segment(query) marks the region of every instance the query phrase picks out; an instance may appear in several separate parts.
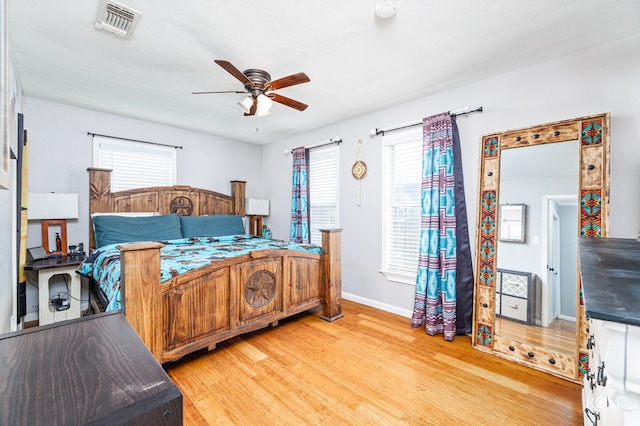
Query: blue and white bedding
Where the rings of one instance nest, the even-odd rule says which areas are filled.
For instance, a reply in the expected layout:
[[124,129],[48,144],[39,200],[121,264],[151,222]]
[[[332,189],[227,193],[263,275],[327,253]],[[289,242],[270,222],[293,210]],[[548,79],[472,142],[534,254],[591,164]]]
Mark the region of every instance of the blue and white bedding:
[[[246,235],[236,235],[232,236],[183,238],[165,241],[160,241],[166,245],[160,249],[161,263],[161,282],[165,282],[179,275],[220,260],[242,255],[259,250],[292,250],[319,254],[323,253],[320,247],[313,245],[298,244],[275,240],[264,239]],[[118,248],[122,243],[117,243],[104,246],[97,249],[78,267],[77,272],[84,276],[93,278],[99,285],[107,300],[105,311],[109,311],[121,309],[120,278],[120,252]]]

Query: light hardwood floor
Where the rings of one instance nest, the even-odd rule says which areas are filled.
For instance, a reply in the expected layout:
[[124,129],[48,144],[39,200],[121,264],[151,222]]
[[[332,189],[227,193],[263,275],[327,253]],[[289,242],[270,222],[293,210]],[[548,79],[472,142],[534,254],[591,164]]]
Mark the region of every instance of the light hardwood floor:
[[170,377],[183,393],[185,425],[465,425],[582,425],[580,386],[576,384],[473,350],[469,336],[457,336],[453,342],[445,342],[441,336],[427,336],[423,329],[411,329],[409,319],[352,302],[343,300],[344,317],[332,323],[321,320],[316,313],[305,313],[281,322],[277,327],[259,331],[221,343],[214,351],[195,353],[165,367]]
[[496,335],[509,336],[521,341],[573,356],[575,351],[576,342],[576,326],[575,322],[559,319],[552,321],[547,328],[536,325],[528,325],[502,318],[496,318]]

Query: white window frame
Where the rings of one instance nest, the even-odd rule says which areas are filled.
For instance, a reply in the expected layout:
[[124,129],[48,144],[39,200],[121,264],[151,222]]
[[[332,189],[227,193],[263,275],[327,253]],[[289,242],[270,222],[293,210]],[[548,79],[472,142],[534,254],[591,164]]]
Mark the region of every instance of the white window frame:
[[[422,126],[413,126],[408,128],[394,131],[384,135],[382,139],[382,196],[382,265],[380,271],[388,280],[396,282],[415,286],[418,267],[418,256],[420,240],[420,221],[421,193],[420,189],[422,178]],[[406,266],[394,265],[390,253],[392,241],[390,215],[391,203],[389,194],[391,185],[389,181],[391,172],[389,162],[390,150],[401,144],[415,144],[412,148],[416,149],[416,164],[420,172],[418,176],[414,171],[411,182],[415,179],[417,203],[410,203],[410,206],[419,208],[417,218],[413,215],[417,229],[415,253],[415,270],[411,270]],[[412,264],[414,259],[408,259],[405,263]],[[396,170],[400,169],[396,165]]]
[[[332,144],[326,146],[310,148],[308,154],[309,203],[309,212],[310,240],[311,244],[321,245],[322,239],[319,229],[339,228],[339,144]],[[334,203],[336,209],[332,213],[336,220],[332,222],[323,221],[318,225],[314,219],[314,207],[317,207],[316,201],[320,196],[325,203]],[[317,170],[318,161],[330,162],[324,166],[333,169],[333,173],[329,170]],[[317,179],[325,179],[325,181],[319,183]],[[318,176],[318,172],[323,173]],[[320,195],[317,191],[321,191]]]
[[111,180],[111,191],[115,192],[133,188],[157,186],[172,186],[176,184],[177,168],[177,156],[175,147],[151,143],[139,142],[116,138],[93,135],[93,161],[94,167],[113,169]]

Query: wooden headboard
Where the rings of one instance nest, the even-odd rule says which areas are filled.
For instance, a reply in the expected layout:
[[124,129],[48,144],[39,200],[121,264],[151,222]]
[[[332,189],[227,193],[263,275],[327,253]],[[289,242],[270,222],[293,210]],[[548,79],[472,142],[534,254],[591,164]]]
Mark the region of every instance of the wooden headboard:
[[184,185],[179,185],[164,187],[150,187],[133,189],[111,193],[111,169],[93,168],[88,168],[90,182],[89,189],[89,251],[95,249],[95,242],[91,214],[96,213],[129,212],[157,212],[161,214],[175,213],[182,216],[193,216],[219,214],[232,214],[245,215],[245,181],[231,181],[231,195],[226,195],[212,191]]

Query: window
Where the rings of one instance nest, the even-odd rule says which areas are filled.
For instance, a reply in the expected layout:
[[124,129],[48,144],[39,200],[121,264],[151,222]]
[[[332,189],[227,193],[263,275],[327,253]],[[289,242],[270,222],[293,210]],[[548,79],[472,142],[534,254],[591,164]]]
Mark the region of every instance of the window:
[[309,210],[310,242],[317,245],[321,245],[322,239],[319,229],[328,229],[338,227],[338,152],[338,145],[330,145],[309,150],[309,162],[308,166],[309,180]]
[[113,169],[111,184],[111,190],[115,192],[133,188],[155,186],[171,186],[176,184],[176,149],[173,147],[106,137],[95,136],[93,138],[94,167]]
[[383,236],[382,272],[388,279],[409,284],[415,284],[417,271],[420,240],[421,214],[422,145],[422,127],[416,126],[407,129],[395,131],[383,137],[383,183],[383,225],[384,229]]

